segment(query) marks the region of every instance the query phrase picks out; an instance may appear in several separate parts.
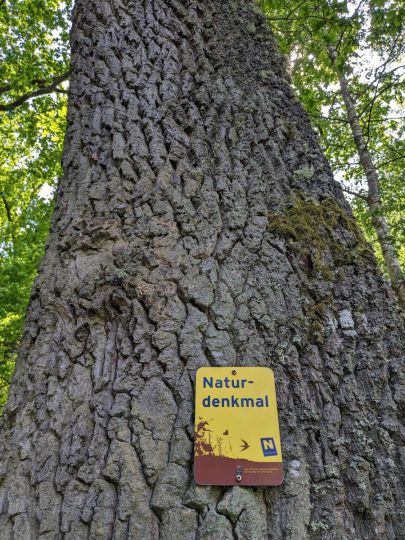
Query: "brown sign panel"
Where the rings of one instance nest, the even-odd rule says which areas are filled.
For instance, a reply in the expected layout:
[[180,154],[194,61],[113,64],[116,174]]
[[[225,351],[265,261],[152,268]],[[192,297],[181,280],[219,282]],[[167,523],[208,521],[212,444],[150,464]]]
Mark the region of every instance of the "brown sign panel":
[[259,367],[231,367],[211,368],[205,367],[198,369],[196,377],[196,399],[194,476],[197,483],[203,485],[244,485],[248,486],[271,485],[280,485],[283,480],[283,470],[274,376],[271,369]]

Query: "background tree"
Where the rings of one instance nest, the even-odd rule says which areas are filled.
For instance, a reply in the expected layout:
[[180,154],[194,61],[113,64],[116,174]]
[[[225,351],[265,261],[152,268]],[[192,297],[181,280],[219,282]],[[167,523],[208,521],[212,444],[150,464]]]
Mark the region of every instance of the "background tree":
[[[238,539],[394,538],[400,536],[399,423],[403,418],[399,372],[400,320],[392,297],[337,185],[303,111],[289,87],[284,66],[266,22],[254,1],[238,0],[114,2],[101,0],[76,3],[72,32],[72,66],[67,132],[51,234],[31,299],[14,380],[2,422],[1,446],[0,529],[4,538],[91,538]],[[276,375],[286,476],[283,486],[270,489],[198,487],[191,481],[194,371],[201,365],[238,365],[272,366]]]
[[405,307],[405,287],[398,250],[402,249],[401,258],[404,263],[404,229],[403,214],[405,198],[403,176],[403,116],[399,107],[403,102],[401,87],[404,70],[400,63],[404,55],[403,24],[404,9],[399,2],[362,1],[350,2],[308,1],[286,2],[282,0],[271,2],[265,0],[262,4],[284,50],[290,57],[292,77],[299,96],[321,136],[326,153],[338,177],[343,180],[346,192],[353,197],[353,207],[369,238],[379,242],[378,251],[401,305]]

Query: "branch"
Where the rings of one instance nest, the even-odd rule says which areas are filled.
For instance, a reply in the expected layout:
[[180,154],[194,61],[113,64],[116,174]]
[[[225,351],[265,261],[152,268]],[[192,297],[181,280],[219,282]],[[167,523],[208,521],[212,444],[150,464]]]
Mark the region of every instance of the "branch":
[[363,200],[367,202],[368,202],[368,197],[365,195],[348,189],[342,186],[342,190],[347,193]]
[[405,155],[401,155],[401,156],[391,159],[381,163],[377,166],[376,167],[377,170],[393,162],[401,160],[405,158]]
[[[385,116],[384,121],[395,120],[400,120],[405,119],[405,116],[394,116],[390,117],[386,117]],[[376,120],[372,120],[371,119],[370,124],[377,123],[381,124],[382,122],[382,120],[380,119]]]
[[[270,20],[290,20],[291,15],[295,12],[303,5],[308,1],[306,0],[304,0],[300,2],[289,11],[289,13],[287,13],[285,18],[272,19],[267,15],[265,14],[266,17]],[[262,6],[262,10],[264,8],[265,10],[265,6]]]
[[[57,77],[55,77],[49,85],[41,87],[40,89],[27,93],[21,96],[12,102],[7,104],[0,104],[0,111],[6,111],[11,110],[16,108],[30,99],[36,97],[48,94],[54,92],[62,93],[66,93],[66,91],[58,88],[58,85],[69,78],[70,74],[70,70],[65,73]],[[4,86],[1,90],[6,91]]]
[[358,115],[360,117],[363,115],[370,106],[373,107],[376,100],[379,97],[387,90],[388,90],[393,87],[397,86],[401,86],[401,83],[398,83],[398,81],[394,81],[384,86],[378,91],[378,84],[375,90],[374,96],[371,99],[363,108]]
[[384,71],[388,64],[393,62],[395,58],[399,56],[401,53],[402,46],[400,49],[397,54],[393,54],[401,37],[401,32],[398,32],[397,36],[395,36],[395,39],[387,56],[386,60],[375,69],[375,73],[377,74],[382,68],[383,72],[383,76],[386,72]]
[[321,115],[317,115],[308,113],[308,115],[312,118],[314,118],[326,120],[330,122],[338,122],[346,124],[350,123],[349,122],[348,120],[341,118],[334,118]]
[[13,220],[12,213],[4,192],[2,192],[4,191],[0,192],[0,196],[3,202],[5,208],[8,221],[10,225],[11,239],[12,239],[13,247],[13,251],[14,253],[15,245],[15,234]]
[[0,192],[0,196],[3,201],[9,223],[12,224],[13,222],[13,220],[10,207],[6,198],[4,192]]
[[0,94],[6,93],[7,92],[11,90],[12,88],[12,86],[10,85],[3,85],[5,86],[0,86]]

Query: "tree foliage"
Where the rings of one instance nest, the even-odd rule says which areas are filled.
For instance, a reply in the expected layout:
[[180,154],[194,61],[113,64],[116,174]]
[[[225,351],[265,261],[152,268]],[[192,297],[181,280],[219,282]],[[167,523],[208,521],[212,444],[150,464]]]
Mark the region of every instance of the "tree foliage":
[[[399,252],[403,265],[405,261],[404,224],[404,202],[403,161],[405,154],[404,142],[403,77],[404,71],[401,61],[404,57],[403,24],[405,10],[400,1],[364,0],[297,0],[293,2],[282,0],[264,0],[262,4],[284,53],[288,56],[293,83],[300,98],[320,136],[326,154],[337,177],[351,198],[353,209],[368,238],[373,244],[381,261],[381,255],[366,200],[367,194],[364,172],[360,164],[338,83],[338,74],[343,73],[349,79],[350,88],[368,147],[379,174],[383,212],[391,227],[392,241]],[[337,52],[336,66],[332,63],[329,52],[331,47]]]
[[14,358],[32,283],[44,249],[52,207],[49,195],[60,172],[60,156],[66,120],[66,92],[61,79],[66,79],[69,59],[68,40],[68,13],[71,5],[55,0],[19,0],[11,2],[2,2],[0,9],[0,134],[2,143],[0,147],[0,409],[5,400],[7,387],[12,374]]

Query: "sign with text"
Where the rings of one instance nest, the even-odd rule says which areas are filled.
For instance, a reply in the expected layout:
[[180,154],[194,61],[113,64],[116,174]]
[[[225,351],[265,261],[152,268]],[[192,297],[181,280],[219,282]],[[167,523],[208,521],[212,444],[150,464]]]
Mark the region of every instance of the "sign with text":
[[194,472],[195,481],[201,485],[280,485],[283,480],[283,469],[274,377],[272,369],[261,367],[204,367],[197,370],[196,378],[195,433],[195,449]]

